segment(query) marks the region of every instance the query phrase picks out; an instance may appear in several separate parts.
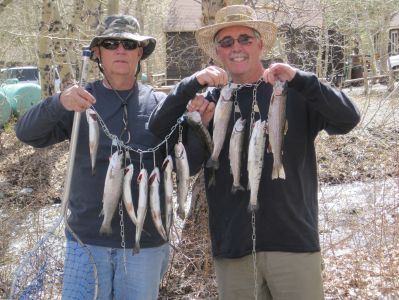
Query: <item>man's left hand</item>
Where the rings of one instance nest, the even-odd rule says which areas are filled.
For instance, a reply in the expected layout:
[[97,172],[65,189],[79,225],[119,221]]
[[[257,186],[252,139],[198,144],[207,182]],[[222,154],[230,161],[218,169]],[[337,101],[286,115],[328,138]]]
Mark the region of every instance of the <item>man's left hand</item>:
[[187,106],[187,110],[190,112],[197,111],[200,113],[203,125],[207,127],[208,127],[209,123],[213,116],[215,109],[215,103],[213,102],[208,101],[203,95],[198,94],[191,100],[189,102]]

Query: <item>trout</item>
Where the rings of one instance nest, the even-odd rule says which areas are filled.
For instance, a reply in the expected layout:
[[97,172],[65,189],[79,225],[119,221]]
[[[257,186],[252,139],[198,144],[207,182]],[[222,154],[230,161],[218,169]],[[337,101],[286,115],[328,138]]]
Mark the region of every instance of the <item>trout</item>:
[[250,192],[250,199],[248,208],[251,212],[258,208],[258,193],[259,185],[262,173],[264,155],[266,139],[265,125],[266,121],[259,120],[255,122],[252,132],[249,145],[248,154],[248,163],[247,167],[248,171],[248,181]]
[[132,163],[126,167],[123,182],[123,188],[122,197],[126,210],[127,211],[129,216],[134,224],[137,225],[137,218],[131,192],[131,183],[134,171],[134,168]]
[[206,164],[206,168],[212,168],[216,171],[219,167],[219,162],[218,158],[224,143],[225,138],[227,129],[232,111],[233,105],[233,101],[231,101],[232,94],[237,85],[238,84],[230,83],[224,86],[220,92],[220,96],[216,105],[214,116],[213,133],[212,138],[214,146],[213,151],[209,159]]
[[230,162],[231,172],[233,176],[233,180],[232,193],[234,193],[238,190],[244,190],[244,189],[240,182],[241,172],[241,164],[242,160],[241,159],[243,148],[244,137],[245,131],[245,127],[246,119],[239,118],[235,123],[232,133],[229,146],[229,158]]
[[88,123],[89,133],[89,150],[91,162],[92,171],[92,175],[96,175],[95,174],[96,156],[99,143],[99,138],[100,132],[96,113],[93,109],[89,108],[86,111],[86,118]]
[[173,162],[172,158],[169,154],[165,159],[162,165],[163,174],[163,178],[165,197],[165,228],[167,235],[168,239],[169,238],[171,226],[173,221],[173,180],[172,176],[173,166]]
[[155,167],[151,174],[149,178],[150,200],[150,208],[153,221],[156,228],[158,232],[166,242],[167,238],[165,230],[162,223],[160,204],[159,186],[160,182],[160,173],[158,167]]
[[185,205],[189,189],[189,166],[187,156],[184,145],[180,142],[175,145],[174,149],[176,162],[177,182],[177,192],[178,208],[177,213],[180,218],[183,219],[185,218]]
[[137,178],[137,183],[139,186],[139,195],[137,213],[137,220],[135,238],[135,245],[132,253],[139,253],[140,247],[140,241],[144,223],[147,211],[148,193],[148,175],[147,170],[143,168],[140,172]]
[[195,111],[191,112],[186,112],[184,113],[184,117],[189,125],[194,128],[195,131],[199,136],[205,143],[206,147],[210,155],[213,151],[213,143],[212,138],[208,130],[203,124],[202,122],[200,113],[198,111]]
[[103,197],[103,208],[100,215],[105,215],[100,229],[100,234],[108,235],[112,234],[111,222],[119,202],[122,193],[122,189],[124,170],[122,167],[123,157],[123,151],[115,151],[111,156],[109,165],[107,171],[105,181]]
[[279,81],[277,80],[273,88],[273,93],[270,102],[268,116],[267,132],[269,136],[268,152],[273,153],[273,162],[272,179],[280,178],[284,179],[286,178],[282,160],[284,137],[288,129],[288,123],[286,119],[286,111],[287,89],[287,83],[284,81]]

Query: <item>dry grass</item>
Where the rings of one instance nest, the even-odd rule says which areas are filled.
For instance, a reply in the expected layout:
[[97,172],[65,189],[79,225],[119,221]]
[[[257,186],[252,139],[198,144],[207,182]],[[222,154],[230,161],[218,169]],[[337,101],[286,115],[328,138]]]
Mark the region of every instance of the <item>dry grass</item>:
[[[399,299],[399,197],[399,146],[399,93],[388,97],[385,90],[372,91],[371,95],[363,96],[354,90],[351,95],[361,109],[363,118],[361,124],[346,136],[328,136],[322,133],[317,140],[317,146],[321,187],[320,194],[320,232],[324,261],[324,283],[327,299]],[[48,215],[39,215],[39,208],[55,203],[62,195],[68,147],[66,143],[44,150],[35,150],[18,142],[11,128],[6,128],[0,134],[0,224],[0,231],[0,299],[6,298],[10,288],[12,279],[10,275],[15,269],[20,259],[43,234]],[[207,228],[207,219],[195,220],[196,216],[206,215],[206,204],[198,203],[184,230],[176,224],[170,268],[162,282],[160,299],[215,299],[217,294]],[[24,236],[26,248],[14,254],[10,252],[10,245],[19,240]],[[24,224],[28,217],[34,224]],[[33,188],[32,192],[27,191],[23,188]]]

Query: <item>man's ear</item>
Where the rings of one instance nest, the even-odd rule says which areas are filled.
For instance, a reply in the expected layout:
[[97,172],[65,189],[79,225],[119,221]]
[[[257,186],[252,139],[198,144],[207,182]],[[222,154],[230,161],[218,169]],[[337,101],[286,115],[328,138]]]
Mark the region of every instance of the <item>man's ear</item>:
[[96,47],[92,48],[92,50],[95,58],[96,57],[101,63],[101,57],[99,47]]
[[140,47],[138,52],[138,56],[140,59],[143,55],[143,49],[144,48]]

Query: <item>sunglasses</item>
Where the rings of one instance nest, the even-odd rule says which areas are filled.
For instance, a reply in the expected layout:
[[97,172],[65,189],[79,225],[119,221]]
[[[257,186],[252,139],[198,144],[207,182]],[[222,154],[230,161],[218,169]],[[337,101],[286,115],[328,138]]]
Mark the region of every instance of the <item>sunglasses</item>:
[[118,48],[121,43],[123,47],[126,50],[133,50],[140,46],[139,42],[138,42],[134,40],[128,40],[106,39],[101,42],[100,45],[101,46],[106,49],[110,50],[114,50]]
[[240,45],[248,45],[252,43],[252,39],[256,38],[254,36],[250,36],[246,34],[242,34],[236,39],[230,36],[225,37],[217,42],[218,45],[223,48],[228,48],[233,46],[236,40]]

